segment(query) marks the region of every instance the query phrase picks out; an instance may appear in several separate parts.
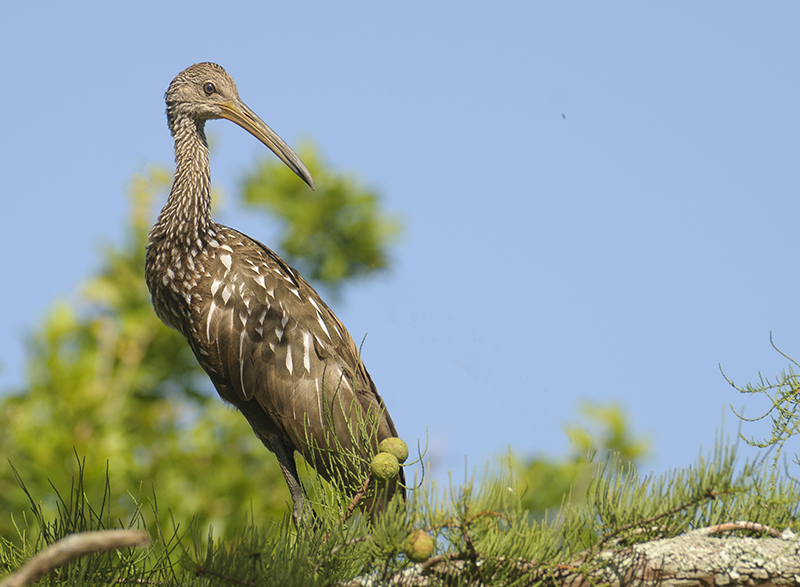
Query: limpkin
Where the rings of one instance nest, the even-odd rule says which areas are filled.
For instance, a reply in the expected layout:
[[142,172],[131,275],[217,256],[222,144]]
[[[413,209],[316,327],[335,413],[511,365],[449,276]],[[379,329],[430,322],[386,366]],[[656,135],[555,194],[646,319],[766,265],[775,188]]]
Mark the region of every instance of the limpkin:
[[[240,410],[264,445],[276,455],[292,497],[294,522],[301,524],[307,514],[293,453],[298,452],[327,480],[333,475],[329,451],[362,450],[353,439],[354,418],[377,420],[377,441],[398,434],[372,379],[360,361],[359,349],[341,322],[304,278],[262,243],[210,219],[211,184],[208,147],[204,130],[206,120],[225,118],[239,125],[267,146],[313,190],[313,177],[293,150],[240,99],[235,83],[222,67],[213,63],[197,63],[176,76],[165,93],[167,120],[174,140],[176,171],[169,197],[149,235],[145,274],[155,310],[161,320],[182,334],[222,398]],[[401,476],[398,483],[368,507],[378,512],[393,492],[404,493]],[[367,476],[366,466],[353,464],[344,473],[352,483]]]

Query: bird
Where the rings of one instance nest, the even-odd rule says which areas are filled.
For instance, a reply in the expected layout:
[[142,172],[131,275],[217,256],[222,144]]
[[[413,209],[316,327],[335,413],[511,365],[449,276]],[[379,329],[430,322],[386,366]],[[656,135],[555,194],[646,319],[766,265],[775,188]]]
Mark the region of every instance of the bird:
[[[233,79],[220,65],[208,61],[190,66],[173,79],[165,94],[167,122],[174,141],[175,173],[170,193],[148,237],[144,274],[155,312],[163,323],[181,333],[222,399],[240,410],[264,446],[275,454],[292,498],[292,517],[298,527],[315,515],[306,502],[295,460],[296,451],[327,481],[339,474],[347,487],[360,487],[370,470],[366,458],[350,459],[345,467],[333,457],[349,450],[363,456],[366,449],[353,434],[359,420],[371,419],[376,428],[371,444],[399,434],[349,332],[310,284],[267,246],[231,228],[214,222],[210,217],[211,187],[209,150],[204,128],[208,120],[226,119],[242,127],[275,153],[310,189],[314,189],[313,177],[295,152],[241,100]],[[399,477],[366,500],[362,506],[373,519],[396,492],[406,497],[402,469]]]

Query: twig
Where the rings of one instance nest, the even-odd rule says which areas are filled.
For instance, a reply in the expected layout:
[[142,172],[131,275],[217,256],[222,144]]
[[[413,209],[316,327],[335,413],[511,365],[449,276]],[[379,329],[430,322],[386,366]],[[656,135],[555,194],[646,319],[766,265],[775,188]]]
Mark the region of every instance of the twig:
[[694,533],[709,535],[738,530],[744,530],[768,534],[772,537],[779,538],[783,535],[779,530],[759,523],[746,521],[738,521],[719,524],[695,530]]
[[[363,500],[368,490],[372,477],[371,473],[368,474],[362,486],[353,497],[345,513],[339,523],[339,526],[343,525],[353,513],[355,509]],[[326,544],[333,531],[332,529],[322,540],[322,544]]]
[[206,575],[226,581],[233,584],[243,585],[247,587],[257,587],[256,583],[235,578],[202,566],[198,566],[195,570],[195,575]]
[[[372,540],[372,536],[368,535],[353,539],[337,545],[331,549],[329,553],[319,562],[314,566],[314,572],[317,573],[331,557],[343,548],[365,541]],[[330,534],[323,539],[327,540]]]
[[352,515],[355,509],[365,497],[370,483],[372,479],[372,474],[369,472],[361,488],[356,493],[352,499],[341,521],[342,525]]
[[716,499],[719,495],[732,493],[730,491],[716,492],[708,488],[703,495],[669,510],[646,519],[629,523],[622,526],[613,531],[604,534],[600,537],[599,544],[603,544],[612,538],[630,529],[653,523],[661,518],[669,516],[689,507],[696,505],[705,499]]
[[440,564],[455,561],[463,561],[462,556],[458,553],[444,553],[446,554],[436,555],[421,563],[420,564],[420,570],[422,575],[430,574],[434,567]]
[[0,587],[25,587],[34,583],[55,569],[88,554],[129,547],[143,547],[149,545],[151,541],[150,536],[146,531],[138,530],[105,530],[72,534],[56,542],[35,555],[17,572],[7,577],[0,583]]

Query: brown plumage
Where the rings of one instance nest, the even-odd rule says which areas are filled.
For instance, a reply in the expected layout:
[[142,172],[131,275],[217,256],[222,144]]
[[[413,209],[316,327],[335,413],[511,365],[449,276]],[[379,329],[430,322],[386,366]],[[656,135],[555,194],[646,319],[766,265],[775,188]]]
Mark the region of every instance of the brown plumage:
[[[264,445],[276,455],[293,498],[293,516],[298,524],[304,516],[304,499],[293,456],[296,450],[314,465],[323,478],[331,479],[331,461],[318,454],[312,457],[309,439],[324,451],[336,450],[333,434],[344,449],[353,448],[352,433],[357,417],[376,417],[378,439],[398,434],[369,374],[361,364],[358,349],[345,327],[306,281],[266,246],[232,229],[212,222],[209,213],[211,193],[209,155],[204,129],[206,120],[222,118],[231,120],[258,138],[313,189],[313,178],[297,155],[240,100],[234,81],[218,64],[200,62],[183,71],[172,81],[166,94],[168,124],[175,142],[176,172],[171,192],[149,236],[145,274],[155,310],[162,322],[182,333],[222,398],[240,410]],[[344,472],[347,483],[354,487],[367,475],[365,466],[352,467]],[[389,490],[404,493],[401,484]],[[384,503],[383,497],[375,505],[376,512]]]

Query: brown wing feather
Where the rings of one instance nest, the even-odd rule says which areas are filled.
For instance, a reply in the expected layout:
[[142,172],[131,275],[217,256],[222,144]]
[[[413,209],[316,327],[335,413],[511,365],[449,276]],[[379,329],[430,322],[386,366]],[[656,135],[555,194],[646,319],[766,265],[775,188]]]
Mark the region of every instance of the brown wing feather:
[[[199,284],[211,299],[193,320],[195,332],[204,343],[194,350],[222,397],[239,408],[268,447],[278,438],[311,461],[312,457],[307,436],[322,449],[334,447],[330,436],[334,431],[343,448],[353,449],[351,431],[357,410],[362,418],[368,413],[378,416],[378,440],[397,435],[396,429],[372,380],[361,362],[356,345],[342,324],[306,281],[265,246],[229,229],[216,231],[224,255],[226,239],[236,239],[238,256],[228,256],[225,276]],[[329,462],[317,460],[316,467],[323,477],[330,478]],[[364,471],[351,471],[361,477]]]

